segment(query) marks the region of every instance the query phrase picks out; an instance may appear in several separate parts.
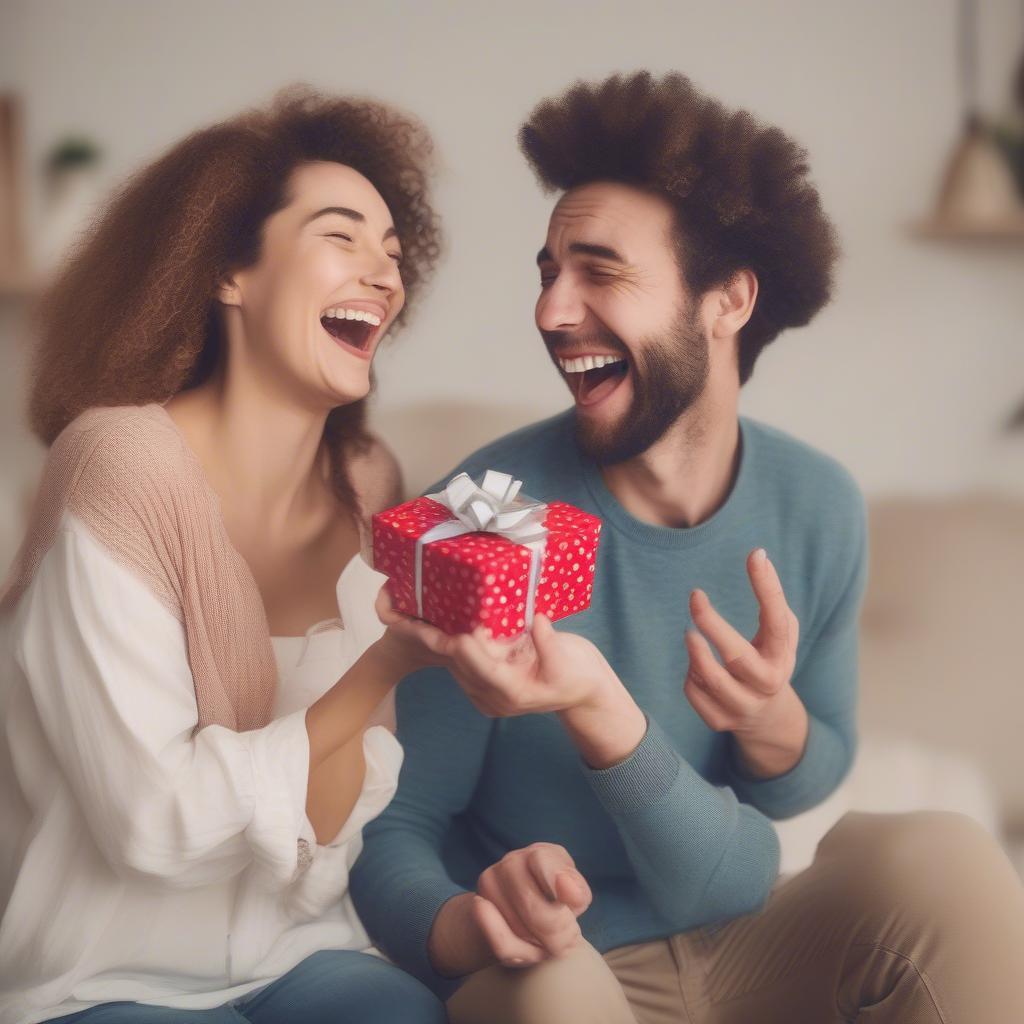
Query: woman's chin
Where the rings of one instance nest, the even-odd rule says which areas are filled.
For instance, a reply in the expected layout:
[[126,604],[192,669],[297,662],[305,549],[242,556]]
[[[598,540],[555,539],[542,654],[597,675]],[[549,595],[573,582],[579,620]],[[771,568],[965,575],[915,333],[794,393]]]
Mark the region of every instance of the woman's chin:
[[366,398],[370,394],[371,386],[368,373],[363,380],[332,381],[330,386],[332,406],[337,407],[352,404]]

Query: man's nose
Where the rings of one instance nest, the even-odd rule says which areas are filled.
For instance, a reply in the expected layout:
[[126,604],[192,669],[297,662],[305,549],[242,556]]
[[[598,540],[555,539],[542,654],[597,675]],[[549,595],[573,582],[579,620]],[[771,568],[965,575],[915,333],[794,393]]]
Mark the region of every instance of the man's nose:
[[549,331],[563,330],[579,326],[586,317],[586,309],[578,290],[567,277],[559,277],[552,282],[540,293],[535,310],[535,318],[537,326],[540,330]]

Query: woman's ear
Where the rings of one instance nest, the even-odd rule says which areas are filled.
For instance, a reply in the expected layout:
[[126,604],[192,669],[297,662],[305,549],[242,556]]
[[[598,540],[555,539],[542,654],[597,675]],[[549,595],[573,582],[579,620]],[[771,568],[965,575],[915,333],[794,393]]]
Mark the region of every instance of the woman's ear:
[[225,276],[218,284],[215,291],[215,297],[223,305],[237,306],[241,304],[241,298],[240,289],[234,276]]
[[715,299],[712,315],[711,332],[714,338],[734,338],[749,320],[754,308],[758,292],[758,281],[754,272],[748,269],[740,269],[724,285],[714,291]]

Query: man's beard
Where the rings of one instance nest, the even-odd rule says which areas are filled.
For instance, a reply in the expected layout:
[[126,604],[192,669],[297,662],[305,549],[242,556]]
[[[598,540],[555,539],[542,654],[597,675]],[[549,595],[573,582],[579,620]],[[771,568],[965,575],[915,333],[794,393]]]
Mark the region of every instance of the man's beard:
[[[663,436],[695,402],[703,392],[709,372],[708,346],[695,312],[680,313],[674,325],[662,338],[641,339],[635,359],[631,360],[633,396],[630,406],[617,422],[607,425],[589,422],[577,413],[575,426],[578,445],[585,456],[602,467],[627,461],[645,452]],[[608,350],[625,353],[629,351],[626,345],[610,331],[600,329],[596,334],[586,337]],[[568,339],[565,332],[544,332],[544,338],[550,348],[556,340]]]

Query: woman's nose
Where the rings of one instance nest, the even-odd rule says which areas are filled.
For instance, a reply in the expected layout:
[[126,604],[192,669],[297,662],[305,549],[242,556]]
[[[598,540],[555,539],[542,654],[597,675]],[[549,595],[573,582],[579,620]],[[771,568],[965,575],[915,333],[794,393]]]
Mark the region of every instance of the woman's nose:
[[386,253],[369,255],[367,265],[360,279],[366,284],[380,290],[386,291],[390,294],[402,288],[402,281],[399,266],[396,260]]

